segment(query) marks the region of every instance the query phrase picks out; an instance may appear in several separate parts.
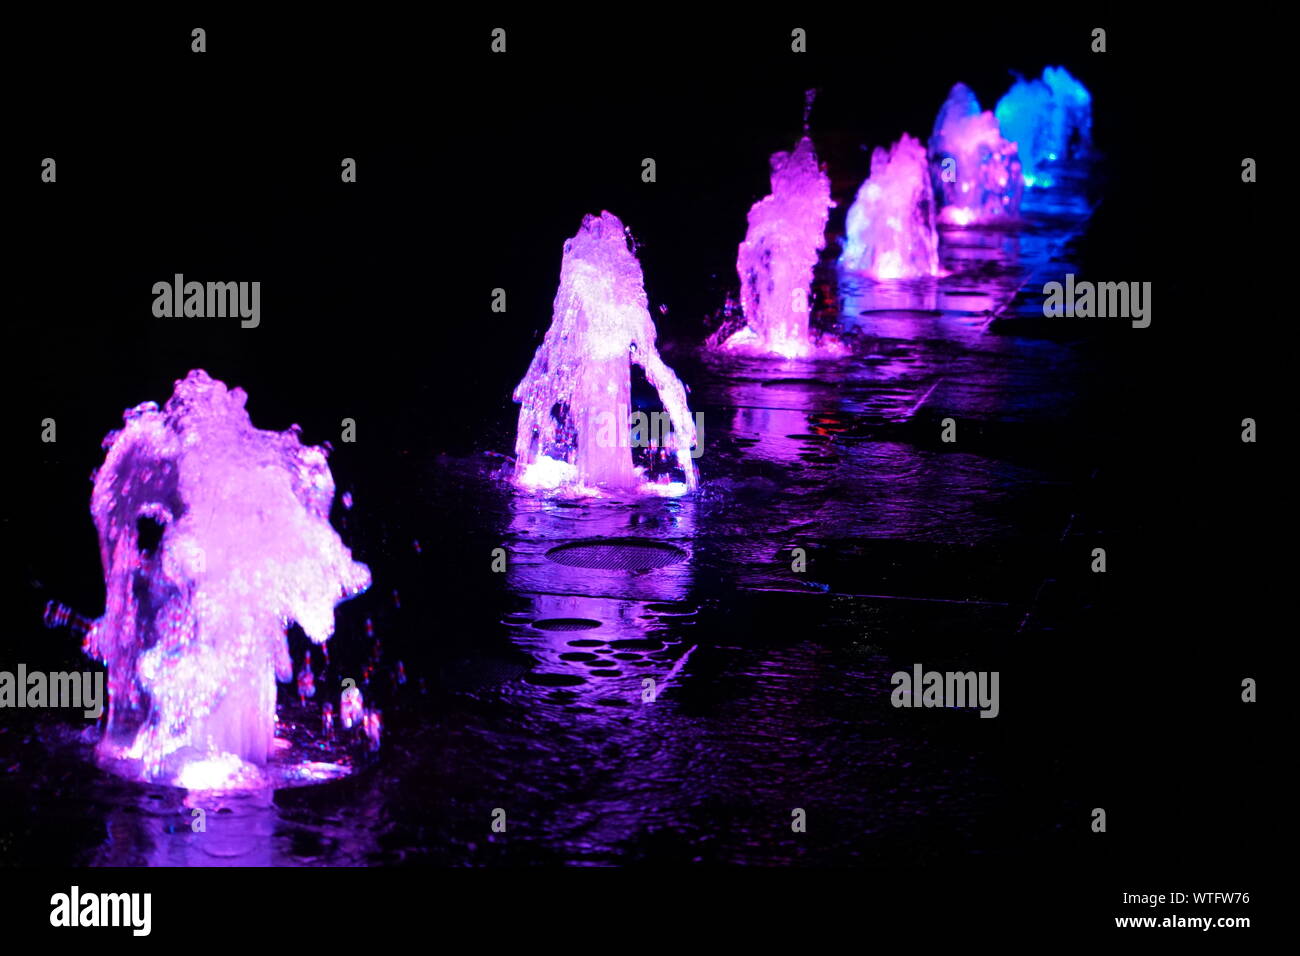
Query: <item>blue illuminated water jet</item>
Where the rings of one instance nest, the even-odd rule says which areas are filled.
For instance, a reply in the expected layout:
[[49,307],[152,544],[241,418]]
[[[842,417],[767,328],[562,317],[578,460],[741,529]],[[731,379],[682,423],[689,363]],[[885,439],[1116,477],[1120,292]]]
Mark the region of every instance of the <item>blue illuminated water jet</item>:
[[1021,76],[998,102],[995,113],[1003,134],[1017,142],[1026,186],[1033,187],[1053,186],[1054,178],[1049,167],[1060,162],[1085,156],[1091,147],[1091,93],[1063,67],[1047,66],[1040,79],[1027,80]]

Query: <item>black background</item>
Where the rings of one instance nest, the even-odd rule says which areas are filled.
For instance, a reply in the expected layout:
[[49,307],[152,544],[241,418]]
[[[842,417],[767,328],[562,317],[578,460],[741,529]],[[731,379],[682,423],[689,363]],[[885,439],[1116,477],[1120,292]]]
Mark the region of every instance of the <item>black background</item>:
[[[811,126],[842,211],[869,167],[869,151],[907,131],[925,138],[950,85],[964,80],[990,109],[1018,71],[1063,63],[1092,90],[1105,199],[1090,227],[1086,274],[1154,284],[1153,326],[1089,343],[1113,352],[1112,380],[1098,384],[1090,433],[1107,493],[1096,505],[1123,534],[1102,601],[1047,647],[1025,648],[1044,699],[1067,692],[1095,702],[1095,718],[1075,727],[1024,728],[1027,746],[1060,747],[1071,774],[1124,820],[1069,860],[1027,859],[1026,871],[947,885],[933,893],[947,905],[975,896],[1026,918],[1070,911],[1103,921],[1122,887],[1256,888],[1276,830],[1274,730],[1283,693],[1275,650],[1291,628],[1275,619],[1290,536],[1283,527],[1275,447],[1284,440],[1289,322],[1270,289],[1283,277],[1266,222],[1278,214],[1280,170],[1260,137],[1278,123],[1271,107],[1267,26],[1143,19],[1132,13],[1034,19],[953,7],[897,22],[865,8],[726,15],[608,6],[595,13],[363,18],[317,12],[283,22],[186,14],[137,21],[75,18],[14,26],[4,175],[10,250],[5,328],[7,449],[2,509],[13,627],[4,642],[31,660],[51,652],[38,620],[45,588],[94,615],[103,601],[87,479],[124,407],[169,396],[173,381],[197,366],[247,391],[258,428],[303,427],[306,443],[335,442],[331,463],[341,488],[440,453],[508,452],[516,412],[509,396],[549,320],[562,244],[586,214],[611,209],[635,232],[661,339],[697,342],[731,282],[746,209],[767,190],[766,156],[799,136],[805,88],[819,89]],[[154,319],[151,285],[180,271],[189,279],[262,281],[262,326],[246,331],[234,320]],[[1243,707],[1238,686],[1243,675],[1260,679],[1261,703]],[[340,418],[357,419],[358,444],[338,443]],[[1242,157],[1259,159],[1261,183],[1241,183]],[[808,54],[789,53],[791,27],[808,29]],[[1258,419],[1260,444],[1240,443],[1240,420]],[[508,29],[508,54],[488,52],[492,27]],[[42,157],[58,160],[58,184],[39,182]],[[342,157],[358,160],[358,183],[339,182]],[[1108,29],[1107,53],[1089,52],[1093,26]],[[208,53],[190,53],[192,27],[206,27]],[[44,417],[58,421],[58,444],[39,442]],[[493,288],[507,288],[509,311],[490,312]],[[659,181],[641,182],[641,159],[655,157]]]

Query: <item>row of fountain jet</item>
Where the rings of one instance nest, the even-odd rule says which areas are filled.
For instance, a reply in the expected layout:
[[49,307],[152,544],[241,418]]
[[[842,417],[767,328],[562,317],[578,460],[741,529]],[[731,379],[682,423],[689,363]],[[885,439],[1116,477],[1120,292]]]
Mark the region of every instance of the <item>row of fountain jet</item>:
[[[106,727],[96,749],[101,763],[133,778],[215,789],[261,781],[276,744],[276,681],[295,677],[284,630],[293,621],[318,645],[331,638],[336,604],[370,587],[370,570],[354,559],[328,521],[336,487],[323,448],[303,446],[296,428],[280,433],[254,428],[245,407],[246,394],[195,369],[162,408],[149,401],[124,413],[124,427],[105,438],[105,462],[96,472],[91,502],[105,575],[106,611],[98,620],[79,622],[85,653],[109,666],[110,698]],[[520,488],[581,495],[615,493],[683,495],[699,483],[691,450],[698,438],[683,384],[659,356],[641,269],[621,220],[608,212],[588,217],[565,245],[552,322],[514,396],[521,404],[512,479]],[[940,276],[937,223],[961,226],[1017,218],[1022,189],[1048,184],[1052,163],[1089,146],[1090,97],[1067,72],[1049,68],[1040,80],[1018,81],[994,112],[982,112],[972,92],[959,83],[941,109],[927,150],[909,136],[873,154],[870,174],[849,212],[841,266],[882,282]],[[841,355],[839,343],[812,335],[808,321],[809,291],[832,204],[829,180],[806,134],[792,151],[772,156],[771,194],[754,204],[738,258],[743,322],[714,336],[709,345],[719,351],[791,358]],[[657,391],[671,424],[671,433],[638,464],[628,437],[633,363]],[[359,723],[377,746],[378,714],[362,710],[359,690],[350,687],[339,703],[343,726]],[[301,700],[314,696],[310,660],[298,674]],[[46,620],[70,625],[70,615],[55,607]]]
[[[615,215],[586,216],[578,233],[565,244],[551,326],[513,396],[520,405],[512,480],[523,489],[587,495],[617,491],[678,496],[697,487],[698,477],[691,451],[698,439],[682,383],[660,358],[640,265],[630,248],[628,231]],[[927,148],[906,132],[889,149],[875,148],[869,173],[849,210],[839,267],[876,282],[941,278],[939,225],[958,227],[1017,222],[1023,189],[1052,186],[1054,165],[1086,155],[1091,146],[1091,94],[1062,67],[1047,67],[1039,79],[1018,78],[993,111],[983,111],[973,91],[959,82],[939,110]],[[771,193],[752,206],[737,261],[742,314],[710,337],[708,347],[723,352],[786,358],[832,358],[848,352],[841,343],[810,328],[810,291],[833,202],[830,181],[809,137],[806,109],[804,135],[793,150],[771,156]],[[658,393],[671,425],[671,435],[637,465],[626,433],[631,413],[631,364],[639,365]]]

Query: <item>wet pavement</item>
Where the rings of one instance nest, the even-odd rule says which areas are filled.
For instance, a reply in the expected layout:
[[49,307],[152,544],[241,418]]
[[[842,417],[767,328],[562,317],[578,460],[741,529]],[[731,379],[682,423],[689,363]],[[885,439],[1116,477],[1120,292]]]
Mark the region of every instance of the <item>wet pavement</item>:
[[[1042,276],[1064,273],[1090,207],[1071,200],[1031,210],[1025,229],[962,229],[945,237],[945,279],[881,284],[819,270],[817,321],[853,347],[844,360],[784,361],[715,356],[681,341],[664,349],[705,423],[700,491],[680,499],[566,501],[521,495],[498,477],[500,457],[415,456],[355,484],[355,508],[334,513],[346,539],[375,574],[372,593],[340,609],[333,664],[316,675],[324,689],[355,673],[385,713],[384,747],[345,780],[272,793],[201,795],[125,783],[88,768],[89,741],[65,725],[18,725],[0,736],[9,781],[31,787],[45,813],[6,836],[18,861],[53,841],[66,862],[101,864],[602,864],[622,862],[887,863],[994,857],[1012,860],[1059,835],[1062,819],[1079,809],[1063,796],[1040,728],[1016,710],[1024,648],[1087,599],[1062,591],[1055,570],[1078,549],[1096,452],[1064,436],[1086,434],[1088,382],[1102,373],[1094,350],[1040,332]],[[891,674],[919,663],[928,669],[1004,672],[1001,720],[981,720],[974,709],[899,710],[890,705]],[[321,697],[305,709],[281,687],[281,721],[315,727]],[[206,810],[206,832],[190,829],[195,807]],[[512,421],[502,419],[497,447],[505,450]],[[807,832],[791,830],[798,810],[807,814]]]

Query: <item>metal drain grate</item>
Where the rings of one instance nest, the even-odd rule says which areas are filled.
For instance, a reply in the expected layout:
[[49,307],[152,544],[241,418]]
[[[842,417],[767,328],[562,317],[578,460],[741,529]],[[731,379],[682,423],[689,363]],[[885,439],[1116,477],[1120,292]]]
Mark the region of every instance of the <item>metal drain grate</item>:
[[534,621],[532,626],[539,629],[554,631],[575,631],[586,630],[600,627],[600,622],[595,620],[576,618],[550,618]]
[[678,562],[686,558],[686,552],[670,544],[632,538],[577,542],[563,545],[550,549],[545,556],[558,564],[594,569],[634,571],[661,568]]

